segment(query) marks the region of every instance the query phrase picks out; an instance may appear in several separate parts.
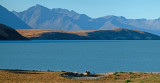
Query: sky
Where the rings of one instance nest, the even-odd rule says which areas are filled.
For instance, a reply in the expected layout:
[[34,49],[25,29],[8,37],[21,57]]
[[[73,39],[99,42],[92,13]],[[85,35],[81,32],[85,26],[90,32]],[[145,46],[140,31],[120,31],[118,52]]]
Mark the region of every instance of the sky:
[[54,8],[61,8],[70,10],[74,10],[76,12],[81,14],[85,14],[89,16],[89,17],[96,18],[106,16],[108,15],[123,16],[129,19],[139,19],[143,18],[150,19],[156,19],[160,17],[160,0],[0,0],[0,5],[4,6],[6,8],[11,11],[13,11],[13,10],[18,12],[23,11],[29,8],[30,7],[34,6],[37,4],[38,4],[42,5],[51,9]]

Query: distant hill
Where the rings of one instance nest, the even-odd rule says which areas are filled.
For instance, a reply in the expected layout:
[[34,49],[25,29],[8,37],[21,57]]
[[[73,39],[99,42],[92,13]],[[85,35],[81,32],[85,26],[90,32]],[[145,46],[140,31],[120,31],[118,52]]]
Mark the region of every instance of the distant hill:
[[11,27],[15,29],[32,29],[24,22],[11,12],[9,11],[5,8],[0,5],[0,23],[3,24],[4,24]]
[[5,25],[1,24],[0,25],[0,40],[28,40],[28,38],[26,38],[21,35],[15,30]]
[[149,33],[141,31],[130,29],[117,28],[117,29],[102,30],[98,30],[82,31],[68,31],[56,30],[58,31],[50,30],[35,29],[21,30],[17,30],[18,32],[24,36],[34,40],[159,40],[160,38],[160,36],[159,36]]
[[141,19],[128,19],[122,16],[106,16],[98,18],[91,18],[84,14],[79,14],[72,10],[73,11],[71,11],[64,9],[59,8],[49,9],[45,7],[40,5],[36,5],[22,12],[19,12],[13,11],[14,14],[34,29],[40,29],[59,30],[66,30],[70,31],[85,30],[99,30],[110,29],[119,28],[134,29],[139,30],[156,34],[160,35],[160,18],[158,19],[151,20]]

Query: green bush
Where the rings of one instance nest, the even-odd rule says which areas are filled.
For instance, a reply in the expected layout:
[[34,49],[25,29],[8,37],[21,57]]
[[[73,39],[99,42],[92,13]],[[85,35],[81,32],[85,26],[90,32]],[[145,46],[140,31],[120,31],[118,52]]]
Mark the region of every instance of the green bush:
[[125,80],[125,83],[131,82],[131,80]]
[[114,72],[113,75],[115,75],[119,72]]
[[60,72],[67,72],[65,71],[61,70],[63,71]]
[[117,74],[116,74],[116,76],[121,76]]
[[118,78],[114,77],[114,81],[115,80]]
[[134,74],[131,72],[129,72],[129,74]]
[[123,73],[125,72],[121,72],[119,73]]

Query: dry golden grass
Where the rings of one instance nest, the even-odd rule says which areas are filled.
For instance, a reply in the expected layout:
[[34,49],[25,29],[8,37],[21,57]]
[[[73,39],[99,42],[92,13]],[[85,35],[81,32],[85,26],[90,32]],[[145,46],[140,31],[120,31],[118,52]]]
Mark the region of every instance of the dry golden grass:
[[72,79],[67,78],[59,76],[63,73],[66,73],[64,72],[60,72],[56,71],[58,72],[46,71],[27,71],[11,70],[0,70],[0,83],[125,83],[127,80],[132,82],[129,83],[159,83],[160,81],[160,73],[143,73],[133,72],[135,73],[120,72],[114,73],[104,78],[100,79],[88,80]]
[[32,37],[38,37],[42,34],[44,33],[55,32],[65,33],[76,34],[82,36],[87,36],[88,34],[86,33],[90,32],[94,32],[92,30],[88,31],[70,31],[56,30],[52,30],[38,29],[17,29],[16,31],[18,32],[25,37],[29,37],[27,38]]
[[[100,31],[98,30],[89,30],[75,31],[71,31],[57,30],[52,30],[38,29],[17,29],[16,31],[18,32],[25,37],[29,37],[27,38],[34,37],[38,37],[42,34],[44,33],[55,32],[65,33],[74,34],[81,36],[88,36],[88,32],[89,33],[97,31]],[[114,29],[109,29],[104,31],[118,31],[116,32],[123,30],[123,29],[121,28],[118,28]],[[124,29],[125,30],[129,30],[138,32],[141,33],[145,33],[142,31],[130,29]]]

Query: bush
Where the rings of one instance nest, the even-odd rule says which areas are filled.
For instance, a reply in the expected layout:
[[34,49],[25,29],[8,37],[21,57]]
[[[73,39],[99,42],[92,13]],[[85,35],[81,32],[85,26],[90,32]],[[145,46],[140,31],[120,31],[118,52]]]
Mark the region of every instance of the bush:
[[119,73],[123,73],[125,72],[121,72]]
[[116,74],[116,76],[121,76],[117,74]]
[[131,72],[129,72],[129,74],[134,74]]
[[114,81],[115,80],[118,78],[114,77]]
[[115,75],[119,72],[114,72],[113,75]]
[[61,70],[63,71],[60,72],[67,72],[65,71]]
[[131,82],[131,80],[126,80],[125,83]]

